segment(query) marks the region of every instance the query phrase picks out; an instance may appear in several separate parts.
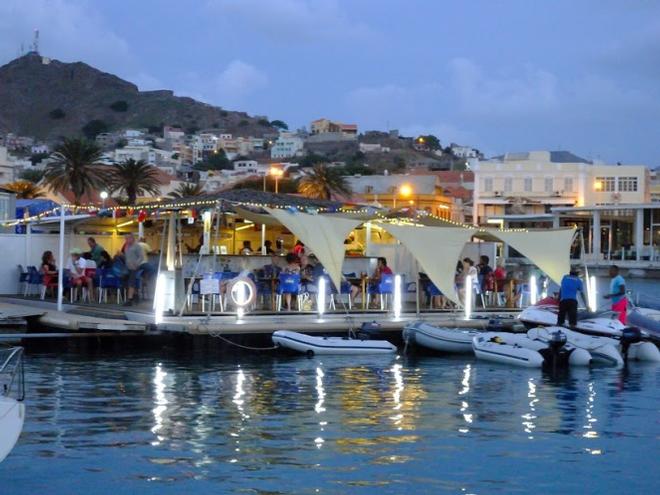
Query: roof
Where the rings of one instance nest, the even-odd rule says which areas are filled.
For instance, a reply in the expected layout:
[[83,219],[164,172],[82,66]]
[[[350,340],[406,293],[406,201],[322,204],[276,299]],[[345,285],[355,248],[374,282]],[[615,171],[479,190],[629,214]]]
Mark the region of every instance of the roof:
[[506,154],[492,157],[491,160],[508,161],[529,161],[539,160],[540,156],[545,155],[545,159],[549,160],[552,163],[579,163],[592,164],[593,162],[576,155],[571,152],[563,150],[557,151],[540,151],[518,152],[507,152]]
[[410,171],[410,175],[434,175],[437,177],[438,181],[441,186],[448,185],[458,185],[466,183],[474,183],[474,172],[465,170],[463,171],[438,171],[416,170],[414,169]]

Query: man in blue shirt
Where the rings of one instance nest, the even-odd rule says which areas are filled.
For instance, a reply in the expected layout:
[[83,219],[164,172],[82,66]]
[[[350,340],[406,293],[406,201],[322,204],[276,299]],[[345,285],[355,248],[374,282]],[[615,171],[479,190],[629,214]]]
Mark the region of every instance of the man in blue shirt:
[[616,265],[612,265],[609,270],[609,274],[611,278],[610,287],[610,293],[604,296],[605,299],[611,299],[612,303],[611,309],[619,314],[619,319],[622,323],[626,324],[627,303],[625,281],[623,277],[619,273],[619,267]]
[[576,267],[572,267],[569,274],[564,276],[561,282],[559,299],[560,297],[557,325],[563,326],[568,315],[569,326],[574,327],[577,323],[577,312],[578,306],[577,295],[579,292],[584,302],[586,300],[583,289],[583,285],[582,281],[579,277],[579,272]]

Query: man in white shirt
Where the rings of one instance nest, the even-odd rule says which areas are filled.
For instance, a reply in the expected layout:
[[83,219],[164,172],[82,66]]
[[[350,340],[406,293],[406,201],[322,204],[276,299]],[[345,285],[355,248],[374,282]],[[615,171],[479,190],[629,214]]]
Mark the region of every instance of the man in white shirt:
[[87,267],[86,260],[81,257],[82,252],[79,248],[75,248],[70,251],[70,256],[66,268],[69,272],[71,277],[71,284],[80,287],[86,285],[91,296],[93,290],[93,278],[85,276],[85,270]]

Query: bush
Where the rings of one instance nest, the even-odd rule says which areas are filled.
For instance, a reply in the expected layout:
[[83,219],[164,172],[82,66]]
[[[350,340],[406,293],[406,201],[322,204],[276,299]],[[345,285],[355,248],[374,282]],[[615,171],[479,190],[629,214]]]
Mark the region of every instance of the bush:
[[20,179],[32,182],[36,184],[41,180],[44,174],[44,170],[30,169],[24,169],[20,175]]
[[289,129],[288,126],[284,121],[280,120],[274,120],[269,124],[273,127],[283,130],[287,130]]
[[57,120],[65,118],[66,114],[65,113],[60,107],[49,112],[49,115],[52,119]]
[[118,100],[111,104],[110,107],[113,111],[120,112],[125,112],[127,111],[129,106],[127,102],[123,100]]
[[262,126],[268,127],[270,126],[270,122],[266,119],[259,119],[258,122],[259,125]]
[[49,157],[50,153],[45,152],[47,153],[35,153],[30,156],[30,160],[32,165],[34,166],[38,163],[39,163],[44,159]]
[[244,127],[249,125],[249,121],[244,119],[238,123],[239,128],[240,127]]
[[91,140],[95,139],[96,136],[101,133],[107,132],[109,129],[108,125],[104,121],[97,119],[95,119],[88,122],[82,129],[83,134],[89,139]]

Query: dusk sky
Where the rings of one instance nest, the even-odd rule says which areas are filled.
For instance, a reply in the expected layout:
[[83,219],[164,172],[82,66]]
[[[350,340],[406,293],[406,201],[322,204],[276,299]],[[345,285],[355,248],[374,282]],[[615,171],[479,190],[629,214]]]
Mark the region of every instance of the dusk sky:
[[452,141],[476,146],[487,154],[538,149],[567,149],[587,158],[660,166],[660,1],[550,1],[318,0],[112,0],[0,0],[0,65],[18,56],[21,43],[30,44],[33,28],[40,28],[42,54],[64,61],[82,61],[138,84],[141,89],[167,89],[217,105],[286,121],[293,129],[321,116],[358,124],[361,129],[398,129],[405,134],[434,133],[446,144]]

